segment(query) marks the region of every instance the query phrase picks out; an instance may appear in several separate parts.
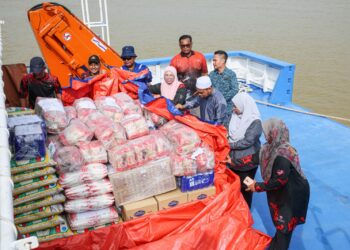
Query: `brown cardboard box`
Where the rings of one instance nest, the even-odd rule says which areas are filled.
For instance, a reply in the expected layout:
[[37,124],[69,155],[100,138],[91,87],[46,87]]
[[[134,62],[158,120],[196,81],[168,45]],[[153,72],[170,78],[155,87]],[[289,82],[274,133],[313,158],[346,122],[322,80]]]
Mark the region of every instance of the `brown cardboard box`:
[[122,212],[124,222],[125,221],[133,219],[139,217],[143,216],[143,215],[158,211],[158,208],[156,200],[153,197],[139,201],[130,203],[123,205]]
[[158,206],[158,210],[161,210],[177,206],[177,205],[185,203],[188,201],[187,198],[187,193],[184,193],[182,192],[178,189],[176,189],[176,190],[159,195],[155,196],[156,201],[157,199]]
[[208,197],[216,194],[216,190],[215,186],[210,186],[210,187],[202,189],[192,191],[187,193],[188,195],[188,202],[194,201],[196,200],[200,200],[204,199]]

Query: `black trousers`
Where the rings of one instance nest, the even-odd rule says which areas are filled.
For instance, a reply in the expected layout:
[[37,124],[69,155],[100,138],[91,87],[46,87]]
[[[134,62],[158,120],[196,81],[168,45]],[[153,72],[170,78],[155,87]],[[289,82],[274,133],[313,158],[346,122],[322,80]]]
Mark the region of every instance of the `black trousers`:
[[269,250],[287,250],[289,247],[293,231],[292,231],[288,233],[282,233],[282,232],[277,230],[275,236],[274,236],[270,245]]
[[245,191],[245,190],[247,187],[243,182],[246,177],[248,176],[252,179],[254,179],[257,169],[258,168],[256,168],[246,171],[238,171],[234,170],[232,171],[240,177],[241,187],[241,192],[243,196],[249,207],[250,209],[251,207],[253,192],[249,191]]

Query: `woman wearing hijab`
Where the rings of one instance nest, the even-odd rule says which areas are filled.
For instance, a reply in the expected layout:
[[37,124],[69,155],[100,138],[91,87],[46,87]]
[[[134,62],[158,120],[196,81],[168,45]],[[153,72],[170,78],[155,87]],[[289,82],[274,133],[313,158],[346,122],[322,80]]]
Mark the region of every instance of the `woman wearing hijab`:
[[241,182],[241,191],[250,209],[251,206],[252,198],[252,193],[246,190],[247,186],[242,181],[248,176],[253,179],[256,173],[258,165],[259,152],[261,143],[259,139],[262,133],[262,125],[259,111],[253,98],[243,91],[232,98],[233,106],[233,112],[229,125],[229,142],[231,150],[230,153],[231,160],[230,169],[238,175],[239,175]]
[[272,219],[276,228],[276,233],[271,243],[270,249],[276,249],[280,250],[287,249],[289,245],[293,231],[296,225],[305,223],[310,193],[309,184],[301,168],[297,152],[289,143],[289,131],[284,122],[278,119],[270,119],[263,123],[263,131],[267,142],[263,146],[260,153],[261,174],[264,182],[254,182],[248,186],[247,190],[259,192],[266,191],[269,206]]
[[169,66],[165,69],[162,82],[158,84],[148,86],[151,93],[160,95],[172,101],[175,105],[178,104],[184,104],[186,99],[186,89],[184,84],[178,81],[176,69],[172,66]]

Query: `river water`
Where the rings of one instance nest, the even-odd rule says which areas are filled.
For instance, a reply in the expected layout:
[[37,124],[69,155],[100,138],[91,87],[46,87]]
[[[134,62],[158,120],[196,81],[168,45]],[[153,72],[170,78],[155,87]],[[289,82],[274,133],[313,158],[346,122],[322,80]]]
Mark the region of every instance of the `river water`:
[[[186,0],[168,1],[162,0],[132,1],[108,0],[111,41],[111,45],[116,51],[120,51],[122,46],[127,44],[134,45],[139,58],[146,58],[172,56],[178,52],[178,36],[187,33],[192,35],[194,40],[194,49],[204,53],[222,49],[229,51],[234,50],[247,50],[296,64],[296,70],[294,86],[294,102],[319,113],[350,118],[350,81],[348,76],[350,67],[350,0],[297,0],[293,1],[281,0],[198,0],[190,1]],[[27,19],[27,10],[42,1],[24,0],[0,0],[0,19],[6,22],[2,29],[4,46],[3,57],[3,63],[12,63],[23,62],[28,64],[31,56],[41,55]],[[80,0],[69,0],[59,1],[54,1],[63,4],[79,17],[81,17]],[[93,11],[97,9],[92,6]]]

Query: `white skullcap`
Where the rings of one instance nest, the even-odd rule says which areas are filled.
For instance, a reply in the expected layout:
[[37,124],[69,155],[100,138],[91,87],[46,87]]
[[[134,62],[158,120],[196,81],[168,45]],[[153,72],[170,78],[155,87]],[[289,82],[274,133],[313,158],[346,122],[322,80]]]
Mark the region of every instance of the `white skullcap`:
[[212,86],[212,84],[210,78],[207,76],[201,76],[203,77],[199,77],[196,82],[196,88],[201,89],[206,89]]

